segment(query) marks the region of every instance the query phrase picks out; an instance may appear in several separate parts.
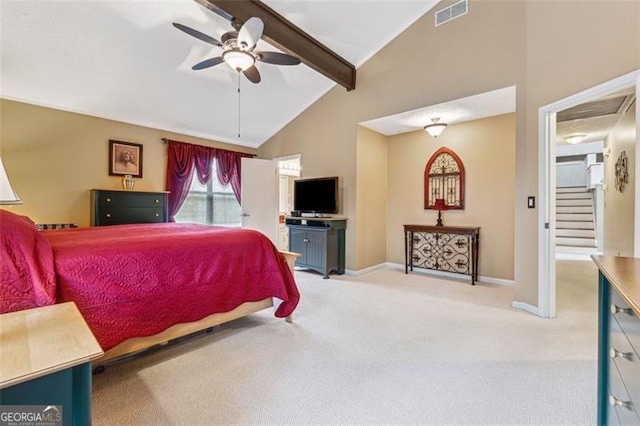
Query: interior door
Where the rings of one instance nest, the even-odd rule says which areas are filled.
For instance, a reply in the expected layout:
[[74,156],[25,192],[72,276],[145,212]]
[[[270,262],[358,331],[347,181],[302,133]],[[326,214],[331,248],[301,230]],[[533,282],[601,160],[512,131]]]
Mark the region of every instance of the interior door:
[[266,235],[277,247],[278,237],[279,178],[276,161],[248,158],[242,158],[241,169],[241,187],[242,227],[257,230]]

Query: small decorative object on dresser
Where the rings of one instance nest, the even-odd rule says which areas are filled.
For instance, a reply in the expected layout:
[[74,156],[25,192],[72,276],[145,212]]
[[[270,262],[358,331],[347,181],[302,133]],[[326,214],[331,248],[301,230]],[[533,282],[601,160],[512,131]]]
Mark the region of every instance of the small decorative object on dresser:
[[93,189],[91,192],[91,226],[98,226],[137,223],[159,223],[168,221],[168,213],[167,192],[154,192],[105,190]]
[[135,184],[135,180],[132,175],[124,175],[122,179],[123,189],[128,190],[133,190]]
[[110,140],[109,143],[109,175],[114,176],[123,176],[130,175],[134,177],[142,178],[142,158],[143,145],[133,143]]

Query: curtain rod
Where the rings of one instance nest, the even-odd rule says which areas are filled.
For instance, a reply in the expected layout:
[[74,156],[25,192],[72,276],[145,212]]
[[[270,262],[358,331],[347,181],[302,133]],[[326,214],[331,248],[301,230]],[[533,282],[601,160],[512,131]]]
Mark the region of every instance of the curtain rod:
[[168,143],[168,139],[166,138],[161,138],[161,139],[164,144]]

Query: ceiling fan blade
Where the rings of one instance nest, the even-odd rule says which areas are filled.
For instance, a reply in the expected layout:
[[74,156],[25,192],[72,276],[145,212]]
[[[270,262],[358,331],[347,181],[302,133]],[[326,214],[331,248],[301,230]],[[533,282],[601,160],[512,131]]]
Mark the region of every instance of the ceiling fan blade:
[[243,50],[249,50],[253,48],[262,36],[264,25],[261,19],[256,17],[253,17],[246,21],[240,29],[238,33],[238,43],[239,47]]
[[267,63],[279,65],[297,65],[301,63],[301,60],[298,58],[287,54],[276,52],[255,52],[255,55],[257,55],[257,60]]
[[253,83],[257,84],[261,81],[261,77],[259,72],[257,68],[255,66],[251,66],[251,67],[243,71],[244,75]]
[[207,35],[196,30],[179,23],[173,23],[172,25],[176,28],[200,40],[213,45],[220,47],[222,46],[221,42]]
[[223,62],[223,61],[222,57],[216,57],[214,58],[208,59],[201,62],[197,64],[192,67],[193,70],[199,70],[215,66]]

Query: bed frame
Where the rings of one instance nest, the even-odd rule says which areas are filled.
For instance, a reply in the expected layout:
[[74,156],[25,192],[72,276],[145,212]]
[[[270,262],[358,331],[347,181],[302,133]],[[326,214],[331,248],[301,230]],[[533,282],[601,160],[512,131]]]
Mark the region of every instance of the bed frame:
[[[231,311],[212,314],[198,321],[193,322],[176,324],[161,332],[151,336],[130,338],[109,350],[101,357],[93,361],[94,372],[98,374],[104,371],[104,363],[115,358],[131,354],[160,344],[164,344],[170,341],[193,333],[211,328],[217,325],[241,318],[256,312],[273,307],[273,302],[272,298],[267,298],[256,302],[246,302]],[[295,260],[301,254],[280,250],[280,253],[284,256],[289,267],[293,274],[294,268]],[[286,322],[292,323],[292,315],[285,318]]]

